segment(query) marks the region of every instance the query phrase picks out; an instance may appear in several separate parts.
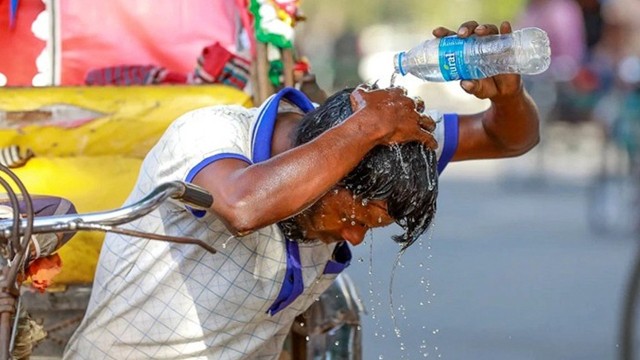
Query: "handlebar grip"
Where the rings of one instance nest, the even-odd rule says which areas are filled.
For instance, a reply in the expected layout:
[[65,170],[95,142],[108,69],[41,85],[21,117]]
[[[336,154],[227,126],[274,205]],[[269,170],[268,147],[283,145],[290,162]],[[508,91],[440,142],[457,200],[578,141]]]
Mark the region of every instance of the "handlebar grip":
[[206,190],[196,185],[189,183],[184,183],[184,190],[182,194],[177,197],[180,201],[188,205],[199,208],[206,209],[210,208],[212,205],[214,200],[212,195]]

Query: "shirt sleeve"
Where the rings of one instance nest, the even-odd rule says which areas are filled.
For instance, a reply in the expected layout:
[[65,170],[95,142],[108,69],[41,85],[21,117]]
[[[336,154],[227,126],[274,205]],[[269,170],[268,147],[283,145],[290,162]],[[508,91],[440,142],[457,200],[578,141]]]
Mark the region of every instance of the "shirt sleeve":
[[453,157],[458,147],[458,114],[448,113],[444,114],[436,110],[426,110],[426,114],[430,116],[436,123],[436,128],[434,131],[434,136],[439,145],[436,151],[438,162],[438,173],[441,174]]
[[[180,180],[190,183],[204,167],[218,160],[229,158],[239,159],[250,164],[249,134],[250,118],[246,110],[239,107],[221,107],[217,106],[199,109],[186,113],[174,121],[147,156],[143,164],[143,170],[156,179],[152,182],[155,186],[165,182]],[[203,216],[205,212],[193,211],[195,216]]]

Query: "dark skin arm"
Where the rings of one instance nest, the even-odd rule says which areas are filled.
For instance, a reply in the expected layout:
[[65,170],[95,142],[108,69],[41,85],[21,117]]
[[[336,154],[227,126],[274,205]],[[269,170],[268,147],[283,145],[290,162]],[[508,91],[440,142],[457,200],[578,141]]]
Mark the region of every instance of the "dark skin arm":
[[[524,89],[520,75],[506,74],[479,80],[461,81],[460,85],[468,93],[482,99],[490,99],[491,105],[489,109],[481,113],[476,114],[459,116],[459,138],[458,147],[452,161],[509,157],[523,154],[535,146],[539,140],[539,120],[536,106]],[[512,32],[510,22],[503,22],[499,28],[491,24],[479,25],[475,20],[462,24],[457,33],[441,26],[435,29],[432,34],[437,37],[442,37],[456,34],[460,37],[464,38],[472,35],[481,36]]]
[[[350,172],[374,146],[419,141],[431,148],[438,146],[430,132],[435,126],[433,120],[416,112],[413,100],[407,97],[402,89],[369,90],[360,88],[352,93],[351,100],[354,113],[346,121],[324,133],[309,143],[287,150],[262,163],[251,165],[238,160],[227,159],[214,162],[198,173],[193,182],[209,191],[215,200],[211,210],[223,220],[231,232],[241,236],[299,213],[316,201]],[[275,137],[288,135],[288,131],[277,131]]]

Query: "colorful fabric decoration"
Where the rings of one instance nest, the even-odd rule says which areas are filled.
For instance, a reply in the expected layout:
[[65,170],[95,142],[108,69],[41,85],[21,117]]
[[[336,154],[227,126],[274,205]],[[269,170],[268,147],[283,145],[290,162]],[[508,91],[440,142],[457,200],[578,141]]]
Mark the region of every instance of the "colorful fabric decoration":
[[61,272],[62,265],[62,261],[60,257],[57,253],[55,253],[48,256],[36,259],[28,265],[25,273],[26,279],[30,278],[32,282],[31,285],[40,292],[44,292],[52,283],[53,278]]
[[282,61],[280,60],[274,60],[270,62],[270,63],[268,76],[270,81],[274,87],[278,87],[282,84],[281,77],[283,76],[284,72],[284,66]]
[[202,54],[198,57],[197,64],[194,75],[194,83],[216,83],[229,85],[243,90],[250,77],[250,61],[234,54],[229,51],[219,43],[216,43],[203,49]]
[[250,0],[249,10],[253,15],[255,19],[255,27],[257,40],[264,43],[269,43],[280,48],[291,48],[293,45],[293,39],[294,35],[293,28],[297,22],[304,19],[299,10],[299,0]]
[[228,85],[243,90],[250,77],[250,61],[233,54],[217,42],[203,49],[201,54],[198,58],[196,67],[193,74],[183,74],[167,70],[163,67],[152,65],[126,65],[90,70],[85,79],[86,85],[140,85],[163,84],[210,84],[214,83]]
[[151,65],[123,65],[97,69],[89,71],[85,79],[85,85],[139,85],[162,84],[174,84],[186,83],[187,79],[186,75],[169,71],[162,67]]

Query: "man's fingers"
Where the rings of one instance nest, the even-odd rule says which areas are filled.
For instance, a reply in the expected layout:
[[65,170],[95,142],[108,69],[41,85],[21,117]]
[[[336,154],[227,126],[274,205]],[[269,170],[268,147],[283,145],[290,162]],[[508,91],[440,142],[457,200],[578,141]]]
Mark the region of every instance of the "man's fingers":
[[418,113],[423,113],[425,109],[425,104],[423,100],[419,96],[415,96],[417,97],[414,97],[414,101],[416,110]]
[[473,80],[462,80],[460,83],[460,85],[466,93],[473,94],[477,86],[477,81]]
[[483,24],[475,28],[475,34],[482,36],[488,35],[499,34],[499,31],[497,26],[493,24]]
[[437,142],[431,133],[423,132],[421,137],[420,142],[427,147],[433,150],[436,150],[438,146]]
[[354,89],[350,95],[350,99],[351,107],[354,112],[358,111],[366,105],[366,101],[364,98],[364,93],[368,91],[368,90],[360,85]]
[[408,92],[409,91],[405,88],[401,86],[396,86],[388,88],[389,90],[390,91],[396,94],[402,95],[403,96],[407,96]]
[[476,21],[470,21],[463,23],[459,28],[456,34],[460,37],[467,37],[473,34],[475,30],[479,25]]
[[503,33],[508,33],[512,32],[511,25],[508,21],[503,21],[499,29],[495,24],[485,24],[479,25],[477,21],[469,21],[462,24],[456,32],[444,27],[439,27],[433,30],[432,34],[439,38],[457,34],[460,37],[467,37],[474,34],[482,36]]
[[505,21],[501,23],[500,29],[500,33],[503,34],[511,33],[512,32],[512,28],[510,22],[506,21]]
[[357,85],[354,91],[367,91],[371,90],[371,86],[369,84],[365,83],[360,83],[362,84]]
[[433,119],[426,115],[421,115],[418,121],[421,128],[429,132],[433,132],[435,130],[436,126],[436,125]]
[[443,27],[439,27],[435,29],[434,29],[432,33],[434,36],[440,38],[453,35],[457,34],[453,31],[447,28]]
[[490,79],[474,80],[464,80],[460,82],[460,86],[462,87],[464,91],[481,99],[484,99],[492,97],[498,94],[497,86],[493,79],[489,78]]

